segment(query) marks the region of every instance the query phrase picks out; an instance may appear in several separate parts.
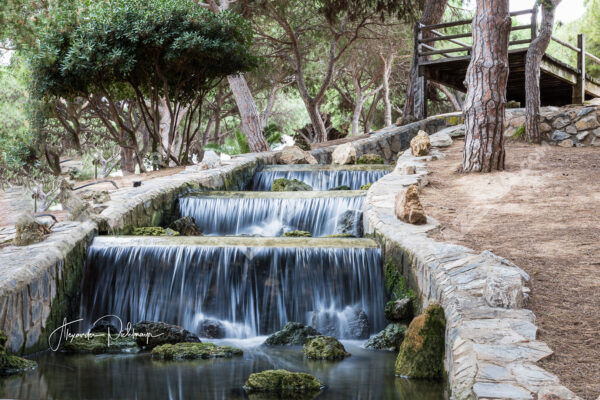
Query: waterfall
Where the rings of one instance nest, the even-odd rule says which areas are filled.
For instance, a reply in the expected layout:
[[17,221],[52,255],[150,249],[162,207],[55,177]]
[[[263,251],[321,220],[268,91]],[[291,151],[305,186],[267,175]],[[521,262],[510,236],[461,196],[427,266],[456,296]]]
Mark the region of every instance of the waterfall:
[[390,172],[388,169],[364,170],[320,169],[316,170],[264,170],[255,173],[252,185],[252,190],[257,191],[271,191],[273,180],[281,178],[300,180],[311,186],[315,190],[327,190],[344,185],[348,186],[352,190],[358,190],[360,187],[369,183],[373,183]]
[[316,197],[317,193],[311,192],[287,192],[284,197],[277,197],[225,196],[221,197],[212,195],[179,198],[179,212],[181,216],[192,216],[204,235],[236,235],[281,236],[285,231],[301,230],[311,232],[314,237],[336,234],[336,223],[339,217],[347,210],[362,210],[364,200],[364,196],[358,196],[346,193],[337,195],[333,192],[325,192],[325,197]]
[[[363,311],[369,322],[369,333],[374,333],[386,326],[383,314],[385,299],[380,250],[370,240],[362,239],[353,242],[369,242],[367,247],[252,247],[219,247],[196,245],[170,245],[166,239],[114,237],[116,238],[96,238],[88,252],[83,280],[81,309],[84,320],[88,327],[98,318],[111,314],[119,316],[124,323],[144,320],[163,321],[179,325],[198,333],[200,323],[206,318],[221,321],[228,337],[245,337],[268,334],[281,329],[289,320],[310,324],[313,317],[325,311],[346,315],[349,307]],[[292,243],[299,243],[299,239],[291,239]],[[208,237],[197,240],[213,240]],[[290,239],[276,239],[282,242]]]

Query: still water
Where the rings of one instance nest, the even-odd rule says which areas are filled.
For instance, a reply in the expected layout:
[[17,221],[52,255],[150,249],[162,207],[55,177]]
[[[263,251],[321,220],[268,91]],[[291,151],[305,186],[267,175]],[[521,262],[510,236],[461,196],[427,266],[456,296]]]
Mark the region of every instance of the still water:
[[[21,399],[199,399],[248,399],[242,387],[250,373],[270,369],[283,369],[314,374],[325,386],[316,399],[370,399],[439,400],[446,399],[442,383],[427,381],[409,380],[394,376],[395,353],[367,350],[360,347],[361,341],[341,341],[352,355],[341,362],[304,360],[300,347],[261,347],[264,337],[243,340],[216,340],[215,343],[235,345],[244,349],[244,355],[239,358],[172,362],[152,360],[148,353],[128,355],[72,355],[48,352],[38,354],[32,357],[39,365],[37,369],[23,375],[0,379],[0,398]],[[280,398],[253,395],[251,399],[259,400]]]

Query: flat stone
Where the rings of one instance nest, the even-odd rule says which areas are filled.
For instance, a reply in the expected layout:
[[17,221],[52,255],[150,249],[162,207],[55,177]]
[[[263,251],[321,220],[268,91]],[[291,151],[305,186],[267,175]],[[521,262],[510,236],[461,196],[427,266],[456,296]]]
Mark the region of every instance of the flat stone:
[[557,142],[565,140],[570,138],[570,135],[564,131],[556,130],[552,133],[551,140]]
[[533,396],[527,391],[517,386],[504,383],[484,383],[478,382],[473,386],[473,390],[477,398],[496,399],[526,400],[532,400]]
[[444,132],[439,132],[429,136],[430,141],[432,147],[446,147],[451,146],[453,142],[451,136],[448,134]]

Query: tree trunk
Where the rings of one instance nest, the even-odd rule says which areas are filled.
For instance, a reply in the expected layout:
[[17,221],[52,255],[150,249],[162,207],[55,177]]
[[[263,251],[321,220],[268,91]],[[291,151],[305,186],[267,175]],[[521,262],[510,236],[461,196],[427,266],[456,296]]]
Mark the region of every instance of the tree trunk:
[[269,150],[268,145],[263,135],[260,118],[258,112],[253,96],[243,75],[239,74],[237,75],[229,75],[227,78],[236,102],[242,123],[242,128],[246,136],[249,147],[252,152],[260,152]]
[[[403,116],[404,122],[409,122],[415,120],[424,118],[425,114],[424,110],[425,100],[425,86],[423,78],[418,76],[418,62],[415,48],[411,67],[408,79]],[[435,24],[440,22],[446,8],[447,0],[427,0],[419,23],[423,25],[428,25]],[[431,37],[430,33],[424,31],[423,38]]]
[[392,108],[390,98],[389,79],[391,74],[393,62],[395,54],[391,52],[385,57],[380,54],[384,67],[382,79],[383,94],[384,106],[384,121],[385,127],[389,127],[393,124],[392,117]]
[[504,169],[505,154],[503,137],[507,79],[509,71],[508,58],[508,44],[511,25],[511,20],[509,14],[509,0],[477,0],[477,7],[475,16],[472,23],[473,39],[472,57],[466,75],[465,83],[467,88],[467,96],[464,104],[465,136],[465,143],[462,168],[464,172],[487,172]]
[[315,139],[316,142],[323,142],[327,141],[327,129],[323,120],[322,116],[320,112],[319,105],[312,102],[306,102],[305,100],[305,105],[314,130],[316,134]]
[[124,176],[131,175],[135,174],[136,169],[137,161],[135,154],[133,150],[129,148],[121,147],[121,166],[122,172]]
[[526,59],[525,81],[526,89],[526,125],[525,130],[527,139],[531,142],[536,143],[540,143],[542,139],[540,129],[539,131],[540,107],[541,103],[540,98],[540,87],[539,83],[540,77],[540,64],[543,56],[550,42],[553,29],[555,7],[561,0],[554,0],[551,4],[547,5],[543,1],[541,5],[542,13],[542,20],[539,34],[532,42],[527,52]]

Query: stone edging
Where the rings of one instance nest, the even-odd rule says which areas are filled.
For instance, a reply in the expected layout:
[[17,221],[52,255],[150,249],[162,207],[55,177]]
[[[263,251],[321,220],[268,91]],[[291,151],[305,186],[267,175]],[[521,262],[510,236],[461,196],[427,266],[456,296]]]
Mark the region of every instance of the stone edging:
[[[478,254],[466,247],[435,241],[426,234],[440,225],[430,217],[426,225],[416,226],[402,222],[396,218],[394,210],[395,196],[412,184],[427,185],[427,162],[443,156],[434,149],[429,157],[413,157],[409,149],[398,160],[395,170],[372,185],[365,200],[365,232],[372,233],[381,244],[386,262],[393,262],[414,288],[418,288],[422,305],[435,301],[442,305],[447,321],[445,366],[453,399],[539,399],[570,400],[579,398],[559,383],[559,378],[539,367],[536,362],[552,354],[552,350],[543,342],[536,340],[535,316],[530,310],[523,308],[530,292],[526,286],[529,276],[514,264],[487,251]],[[408,166],[415,168],[415,173],[410,175],[404,173]]]

